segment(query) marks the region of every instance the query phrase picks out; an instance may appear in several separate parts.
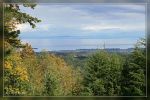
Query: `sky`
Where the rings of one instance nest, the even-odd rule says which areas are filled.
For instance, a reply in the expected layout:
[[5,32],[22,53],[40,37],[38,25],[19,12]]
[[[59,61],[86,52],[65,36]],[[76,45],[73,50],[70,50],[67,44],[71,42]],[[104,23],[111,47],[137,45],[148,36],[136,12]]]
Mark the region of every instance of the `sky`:
[[20,37],[23,43],[27,43],[31,44],[33,48],[38,48],[37,51],[40,51],[44,49],[52,51],[53,50],[64,50],[87,49],[92,49],[99,48],[99,49],[103,48],[104,43],[105,44],[105,48],[129,48],[134,47],[134,44],[141,38],[145,37],[145,5],[132,5],[126,4],[128,5],[122,4],[124,5],[117,4],[115,5],[109,4],[58,4],[41,4],[36,6],[34,10],[24,7],[21,6],[21,11],[29,14],[42,20],[42,22],[36,24],[37,27],[33,30],[30,25],[26,24],[18,25],[18,29],[22,30],[21,31]]

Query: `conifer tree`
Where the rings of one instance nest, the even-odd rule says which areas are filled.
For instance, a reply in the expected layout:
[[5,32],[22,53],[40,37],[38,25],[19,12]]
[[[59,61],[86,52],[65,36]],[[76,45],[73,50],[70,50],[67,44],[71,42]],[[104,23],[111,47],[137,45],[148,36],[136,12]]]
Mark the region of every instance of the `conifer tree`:
[[99,51],[101,52],[98,52],[89,57],[87,64],[84,69],[85,69],[84,82],[84,88],[86,89],[82,90],[87,93],[86,95],[101,96],[108,95],[112,96],[114,95],[118,95],[120,90],[120,83],[119,85],[120,78],[122,67],[122,62],[121,57],[115,54],[110,54],[104,51]]
[[[34,28],[36,23],[41,21],[35,17],[33,17],[26,13],[24,13],[20,11],[20,6],[22,5],[14,4],[5,4],[4,9],[4,48],[4,70],[4,95],[12,96],[21,95],[27,95],[29,87],[28,88],[29,82],[29,74],[27,70],[27,67],[24,62],[24,58],[23,60],[19,52],[15,49],[18,48],[23,47],[19,38],[20,31],[21,30],[17,29],[17,25],[28,23]],[[23,4],[24,7],[31,7],[33,10],[36,4]]]
[[[29,14],[21,12],[20,9],[20,5],[16,4],[5,4],[4,11],[4,40],[10,44],[11,45],[15,47],[21,46],[21,43],[19,38],[20,30],[17,29],[17,25],[24,24],[24,23],[28,23],[33,27],[31,28],[35,28],[35,23],[37,23],[41,21],[41,20],[38,19],[38,18],[30,16]],[[37,5],[33,4],[23,4],[24,7],[29,7],[33,9],[35,9],[33,8]]]
[[146,91],[146,86],[145,86],[146,84],[145,79],[146,81],[145,77],[146,73],[146,54],[145,43],[145,39],[142,39],[141,41],[137,43],[135,47],[133,52],[129,56],[126,61],[123,68],[122,75],[122,95],[131,96],[144,96]]

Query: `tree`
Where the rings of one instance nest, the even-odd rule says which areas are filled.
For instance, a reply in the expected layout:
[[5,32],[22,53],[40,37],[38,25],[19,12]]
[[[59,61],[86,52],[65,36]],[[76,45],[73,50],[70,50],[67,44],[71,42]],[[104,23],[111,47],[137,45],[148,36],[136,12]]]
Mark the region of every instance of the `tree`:
[[22,59],[23,58],[34,58],[35,57],[35,53],[31,46],[31,44],[30,46],[27,42],[24,46],[24,48],[20,51]]
[[145,82],[146,78],[146,58],[145,39],[142,39],[142,40],[138,42],[135,46],[134,51],[130,54],[125,63],[123,68],[122,75],[122,95],[129,96],[144,96],[146,91],[146,80]]
[[[5,4],[4,11],[4,45],[5,49],[4,54],[4,90],[4,94],[9,96],[10,95],[16,96],[17,95],[27,95],[29,90],[29,78],[28,74],[29,75],[27,67],[24,62],[24,58],[21,57],[20,52],[15,49],[18,48],[22,47],[22,45],[19,38],[20,30],[17,30],[17,25],[21,24],[28,23],[34,28],[36,23],[41,21],[35,17],[30,16],[29,14],[23,13],[20,10],[20,5],[16,4]],[[33,10],[36,4],[23,4],[24,7],[31,7]]]
[[[118,95],[120,91],[120,83],[119,85],[120,78],[122,67],[122,61],[121,57],[115,54],[111,54],[105,51],[99,51],[99,52],[92,54],[89,58],[87,62],[87,64],[84,69],[85,69],[84,75],[84,79],[83,82],[85,90],[82,91],[89,93],[90,93],[89,95],[97,96],[108,95],[112,96],[114,95]],[[87,95],[86,93],[85,95]]]
[[[42,21],[40,20],[35,17],[30,16],[29,14],[23,13],[20,11],[20,6],[17,4],[5,4],[4,11],[5,12],[4,15],[4,40],[10,44],[11,45],[15,47],[17,47],[21,45],[21,43],[19,37],[18,37],[20,33],[20,30],[15,29],[17,28],[17,25],[27,23],[29,23],[32,27],[33,28],[35,27],[35,23]],[[25,4],[22,6],[27,7],[31,7],[33,10],[36,5],[34,4],[33,4]]]
[[44,91],[44,95],[51,96],[53,96],[57,94],[56,91],[59,86],[59,84],[56,76],[50,73],[47,73],[45,76],[45,83],[44,87],[45,87]]
[[40,91],[43,91],[43,78],[44,74],[42,70],[43,66],[42,68],[38,63],[38,59],[35,52],[34,51],[32,47],[32,46],[27,43],[26,43],[22,49],[17,52],[21,54],[20,55],[23,60],[23,63],[27,66],[25,66],[27,70],[29,78],[29,82],[28,83],[29,87],[27,95],[40,95],[43,93]]
[[28,90],[29,77],[28,76],[27,70],[25,66],[21,57],[20,58],[20,54],[14,51],[13,50],[12,54],[6,57],[5,57],[4,61],[5,59],[4,64],[4,95],[9,96],[15,96],[26,95]]
[[43,95],[50,96],[62,96],[73,95],[71,94],[76,92],[74,91],[78,91],[79,83],[80,78],[79,80],[80,76],[81,77],[79,72],[77,72],[79,71],[72,68],[74,67],[67,65],[67,63],[61,58],[56,56],[45,51],[43,52],[42,53],[38,55],[39,62],[38,66],[39,65],[42,67],[40,68],[44,68],[44,74],[43,72],[44,78],[44,88]]

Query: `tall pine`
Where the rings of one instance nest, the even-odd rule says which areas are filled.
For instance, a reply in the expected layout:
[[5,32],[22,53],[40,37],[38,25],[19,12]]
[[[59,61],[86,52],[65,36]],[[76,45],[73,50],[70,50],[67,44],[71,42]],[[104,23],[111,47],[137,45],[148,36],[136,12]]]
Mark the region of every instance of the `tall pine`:
[[84,76],[84,82],[83,80],[84,87],[83,91],[84,91],[82,95],[102,96],[106,95],[107,96],[119,95],[120,89],[120,79],[122,67],[122,61],[121,57],[116,54],[111,54],[105,51],[101,51],[91,55],[88,60],[87,63],[87,64],[84,69],[85,69]]
[[129,56],[126,61],[123,68],[122,75],[122,95],[127,96],[144,96],[146,91],[146,76],[145,78],[146,72],[146,56],[145,41],[143,38],[141,41],[137,43],[135,47],[133,52]]

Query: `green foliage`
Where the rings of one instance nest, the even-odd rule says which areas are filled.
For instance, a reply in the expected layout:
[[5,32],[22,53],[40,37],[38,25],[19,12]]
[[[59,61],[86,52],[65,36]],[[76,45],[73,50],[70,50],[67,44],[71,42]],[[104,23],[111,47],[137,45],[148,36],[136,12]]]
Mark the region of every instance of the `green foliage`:
[[49,96],[53,96],[57,94],[56,91],[57,87],[58,89],[59,82],[58,84],[56,76],[52,75],[50,74],[52,73],[48,73],[45,78],[46,78],[44,87],[45,87],[43,95]]
[[[70,54],[65,57],[61,58],[48,52],[44,51],[40,53],[35,53],[31,45],[27,44],[22,44],[19,38],[20,30],[16,30],[18,25],[27,23],[31,25],[32,28],[34,28],[36,23],[41,22],[38,18],[30,16],[29,14],[24,13],[20,11],[20,6],[17,4],[5,4],[4,12],[5,10],[4,19],[4,47],[5,45],[4,58],[5,62],[4,63],[4,95],[7,96],[114,96],[118,95],[131,96],[144,96],[146,90],[145,86],[146,64],[146,48],[145,50],[146,43],[144,38],[136,44],[134,51],[130,54],[119,54],[109,53],[105,51],[99,51],[90,55],[88,58],[85,56],[75,57],[75,54]],[[23,4],[24,7],[30,7],[32,10],[37,5],[33,4]]]
[[87,66],[85,66],[84,83],[85,88],[89,88],[86,90],[88,90],[92,91],[92,95],[96,96],[105,95],[118,95],[118,94],[120,91],[120,83],[119,85],[120,78],[122,67],[122,62],[121,57],[115,54],[110,54],[104,51],[101,51],[91,55],[88,60],[87,62]]
[[86,61],[87,58],[81,59],[79,56],[78,58],[74,56],[76,56],[76,54],[71,53],[69,54],[62,57],[62,59],[63,57],[67,64],[68,63],[70,65],[74,66],[76,69],[78,67],[82,69],[83,66],[85,65]]
[[50,54],[44,51],[43,53],[39,54],[39,56],[38,56],[40,61],[39,64],[40,65],[43,67],[44,67],[45,71],[45,80],[47,81],[44,81],[44,86],[45,90],[42,92],[47,93],[43,95],[58,96],[72,95],[73,92],[78,91],[77,88],[78,90],[79,83],[78,81],[81,76],[80,75],[76,70],[72,68],[73,67],[66,64],[64,60],[60,58],[55,56],[55,55]]
[[[138,43],[135,48],[133,52],[130,54],[125,63],[122,73],[122,95],[135,96],[144,96],[146,91],[146,81],[145,83],[146,79],[145,77],[146,75],[146,56],[145,43],[142,39],[142,42],[138,42]],[[140,47],[145,47],[143,48]]]
[[5,57],[9,55],[12,51],[13,48],[8,42],[4,41],[4,55]]
[[46,52],[45,51],[37,55],[34,52],[32,48],[29,44],[26,44],[24,48],[22,50],[20,49],[19,51],[14,49],[15,53],[13,53],[6,57],[8,59],[5,59],[6,64],[5,65],[5,95],[13,95],[15,96],[20,95],[43,96],[41,95],[50,96],[59,96],[77,94],[80,88],[80,82],[81,78],[80,73],[71,66],[67,65],[67,63],[65,63],[63,59],[60,58]]
[[[29,23],[32,27],[33,28],[35,27],[35,23],[37,23],[41,21],[42,20],[40,20],[35,17],[33,17],[28,14],[21,12],[19,8],[20,6],[17,4],[5,4],[4,11],[5,12],[4,15],[4,37],[5,41],[9,43],[11,45],[15,47],[17,47],[21,45],[19,37],[20,31],[21,30],[17,30],[17,25],[23,24],[25,23]],[[33,9],[35,6],[35,4],[24,4],[25,7],[31,7]]]
[[27,68],[26,70],[24,63],[23,65],[23,61],[18,53],[14,51],[13,53],[5,58],[4,67],[4,85],[5,83],[4,88],[4,95],[13,96],[22,95],[26,95],[28,90],[26,89],[28,89],[28,85],[27,85],[29,81],[28,78]]
[[23,60],[23,62],[26,66],[27,71],[29,75],[29,84],[28,84],[29,86],[28,95],[39,95],[43,94],[39,91],[43,91],[43,86],[44,82],[43,84],[44,77],[43,74],[44,76],[43,72],[44,73],[41,66],[39,66],[38,62],[38,58],[37,58],[35,53],[31,46],[32,45],[26,44],[25,43],[24,47],[20,52],[21,57]]
[[[28,70],[29,70],[30,65],[26,66],[26,62],[27,62],[25,54],[22,54],[25,56],[20,55],[19,51],[18,51],[22,46],[22,45],[19,38],[20,30],[17,30],[17,25],[19,25],[25,23],[29,23],[33,28],[35,27],[35,23],[40,22],[40,20],[25,13],[22,13],[19,8],[21,6],[17,4],[5,4],[4,11],[4,45],[5,49],[4,54],[5,59],[4,74],[4,81],[5,85],[4,89],[5,91],[5,95],[24,95],[28,94],[30,84],[28,75],[30,74]],[[35,4],[24,4],[25,7],[30,7],[33,9],[35,6]],[[27,53],[25,49],[24,48],[24,53]],[[27,45],[26,47],[28,47]]]

